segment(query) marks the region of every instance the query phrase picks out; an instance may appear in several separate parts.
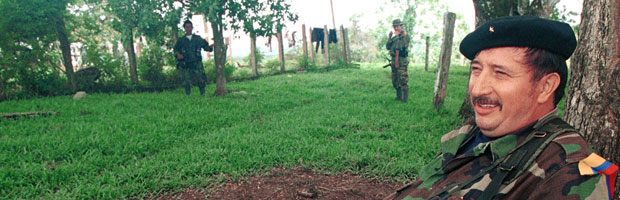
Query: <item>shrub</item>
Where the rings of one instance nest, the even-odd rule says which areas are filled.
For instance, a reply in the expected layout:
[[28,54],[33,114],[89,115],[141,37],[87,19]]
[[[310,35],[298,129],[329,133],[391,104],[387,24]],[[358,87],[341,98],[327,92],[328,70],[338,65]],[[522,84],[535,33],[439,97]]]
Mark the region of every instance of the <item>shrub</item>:
[[281,64],[278,58],[276,56],[275,58],[268,60],[264,63],[264,67],[268,69],[269,71],[269,73],[271,73],[279,71],[279,68]]
[[23,68],[18,72],[18,79],[17,84],[21,86],[22,90],[18,96],[21,97],[44,96],[48,96],[65,94],[69,94],[71,90],[70,90],[68,81],[58,73],[54,73],[47,70],[47,66],[43,65],[39,65],[38,67],[30,70]]
[[303,69],[307,71],[315,71],[319,68],[316,65],[315,61],[307,56],[303,55],[301,55],[297,57],[298,68]]
[[[217,77],[215,68],[215,64],[213,59],[210,60],[202,63],[207,77],[207,81],[210,82],[215,82],[215,81]],[[227,61],[225,64],[224,73],[227,80],[230,80],[231,77],[236,68],[228,63]]]
[[142,55],[139,58],[138,68],[141,80],[146,81],[149,86],[161,87],[162,86],[169,85],[168,79],[163,72],[164,60],[163,58],[172,56],[170,54],[164,51],[161,47],[153,46],[147,46],[143,51]]
[[240,69],[236,69],[235,72],[236,75],[232,75],[237,77],[240,78],[246,78],[251,77],[253,72],[252,69],[248,68],[238,68]]
[[[257,46],[256,51],[256,56],[255,54],[256,60],[256,64],[258,65],[262,62],[263,62],[265,56],[264,55]],[[247,57],[244,58],[244,62],[248,63],[248,65],[251,65],[251,52],[250,52]]]

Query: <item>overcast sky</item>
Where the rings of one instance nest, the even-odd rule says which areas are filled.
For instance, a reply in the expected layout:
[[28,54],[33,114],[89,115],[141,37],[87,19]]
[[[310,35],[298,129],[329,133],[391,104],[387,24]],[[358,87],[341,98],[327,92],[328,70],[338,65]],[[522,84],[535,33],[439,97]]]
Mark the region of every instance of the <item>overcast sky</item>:
[[[351,25],[349,18],[355,14],[361,13],[362,17],[360,21],[362,27],[372,29],[377,27],[380,19],[386,22],[391,13],[386,12],[378,13],[378,8],[386,1],[382,0],[333,0],[334,18],[337,28],[343,25],[346,27]],[[327,24],[328,28],[333,28],[332,16],[330,6],[330,0],[291,0],[292,11],[299,15],[299,21],[294,24],[289,24],[286,29],[290,32],[297,31],[296,39],[301,38],[301,25],[306,24],[307,31],[311,27],[322,27]],[[473,4],[471,0],[444,0],[448,5],[448,11],[463,15],[468,25],[470,30],[473,30],[475,21]],[[234,57],[246,56],[249,52],[249,39],[244,33],[240,32],[233,35],[237,38],[232,41],[233,45],[232,48]],[[581,12],[582,0],[561,0],[557,7],[561,8],[565,6],[570,11]],[[195,26],[195,32],[204,36],[204,26],[195,22],[202,21],[202,17],[196,16],[193,19]],[[258,38],[257,45],[263,52],[270,53],[269,48],[265,46],[266,38]],[[274,37],[272,41],[273,47],[272,53],[277,53],[277,42]],[[225,38],[234,34],[230,32],[226,32]],[[574,20],[579,22],[579,16],[576,16]]]

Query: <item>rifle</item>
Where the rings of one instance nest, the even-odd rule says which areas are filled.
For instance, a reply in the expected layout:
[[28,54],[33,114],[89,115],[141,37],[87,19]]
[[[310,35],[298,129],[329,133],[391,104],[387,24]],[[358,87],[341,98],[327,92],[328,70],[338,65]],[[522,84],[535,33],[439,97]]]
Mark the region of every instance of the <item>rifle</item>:
[[385,61],[386,61],[389,63],[383,66],[382,67],[382,68],[386,68],[390,66],[392,63],[390,59],[388,59],[390,58],[386,56],[385,58],[384,56]]

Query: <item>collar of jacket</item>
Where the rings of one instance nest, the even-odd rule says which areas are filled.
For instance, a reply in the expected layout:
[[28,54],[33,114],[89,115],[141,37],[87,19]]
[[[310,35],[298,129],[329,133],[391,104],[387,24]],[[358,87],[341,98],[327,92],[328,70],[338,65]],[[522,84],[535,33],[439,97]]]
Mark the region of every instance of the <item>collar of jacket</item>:
[[[427,180],[435,175],[446,173],[444,170],[450,170],[445,168],[450,161],[453,160],[459,148],[463,146],[466,142],[477,130],[477,126],[474,124],[468,124],[446,134],[441,139],[441,153],[434,159],[420,170],[420,178],[426,182]],[[517,133],[515,132],[485,143],[481,143],[472,149],[472,152],[467,152],[460,156],[477,156],[483,153],[490,148],[494,160],[505,156],[515,149],[518,146],[529,140],[534,134],[529,134]],[[538,119],[531,128],[535,129],[540,127],[545,124],[550,120],[557,116],[557,108]],[[531,133],[531,131],[527,131],[523,133]],[[524,131],[525,130],[520,130],[516,132]]]
[[[532,127],[524,127],[514,132],[488,142],[479,144],[472,149],[474,157],[481,154],[483,154],[489,147],[494,160],[506,156],[510,151],[524,142],[529,140],[532,136],[532,134],[523,134],[531,132],[530,128],[536,129],[547,123],[551,119],[557,116],[557,108],[537,120]],[[476,125],[466,125],[443,136],[441,140],[442,142],[442,148],[441,150],[445,160],[452,159],[457,152],[467,141],[471,137],[470,134],[476,134],[474,129],[478,129]],[[450,155],[452,156],[445,156]]]

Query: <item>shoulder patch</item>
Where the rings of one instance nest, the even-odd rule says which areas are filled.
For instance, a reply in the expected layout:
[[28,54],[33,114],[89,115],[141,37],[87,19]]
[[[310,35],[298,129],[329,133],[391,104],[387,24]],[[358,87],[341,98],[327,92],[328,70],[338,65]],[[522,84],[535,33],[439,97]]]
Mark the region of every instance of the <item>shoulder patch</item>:
[[612,194],[614,193],[615,182],[618,170],[618,166],[606,160],[600,156],[594,153],[592,153],[587,157],[579,162],[578,165],[579,171],[581,175],[586,175],[601,174],[605,176],[610,199]]

